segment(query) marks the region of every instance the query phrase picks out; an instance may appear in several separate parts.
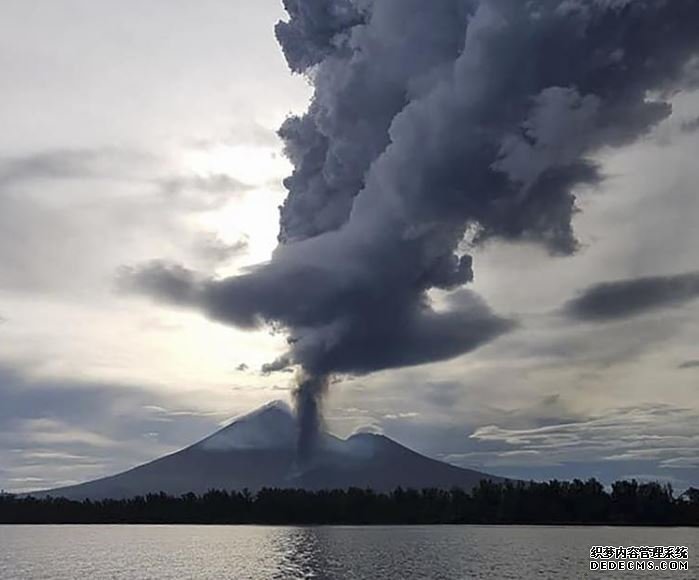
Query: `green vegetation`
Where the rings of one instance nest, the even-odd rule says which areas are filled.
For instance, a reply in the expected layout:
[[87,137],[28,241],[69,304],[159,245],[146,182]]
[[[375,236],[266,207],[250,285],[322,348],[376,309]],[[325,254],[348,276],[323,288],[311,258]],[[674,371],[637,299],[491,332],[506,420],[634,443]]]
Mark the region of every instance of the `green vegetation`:
[[124,500],[74,501],[63,499],[2,496],[0,500],[0,523],[20,524],[41,523],[230,524],[539,524],[699,525],[699,490],[691,489],[676,498],[670,485],[619,480],[608,492],[597,480],[585,481],[533,483],[516,482],[496,483],[484,481],[470,492],[458,489],[397,490],[386,494],[360,489],[316,491],[264,489],[255,494],[248,492],[211,491],[201,496],[187,494],[180,497],[156,494]]

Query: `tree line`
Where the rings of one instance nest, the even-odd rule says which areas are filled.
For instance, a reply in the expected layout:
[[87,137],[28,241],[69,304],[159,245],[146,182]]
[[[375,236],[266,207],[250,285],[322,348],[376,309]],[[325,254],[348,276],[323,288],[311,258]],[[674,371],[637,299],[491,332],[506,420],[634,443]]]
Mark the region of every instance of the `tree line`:
[[397,489],[389,493],[378,493],[369,489],[358,489],[313,491],[284,489],[263,489],[257,492],[212,490],[202,495],[190,493],[177,497],[161,493],[120,500],[79,501],[48,497],[0,496],[0,523],[5,524],[121,524],[265,524],[270,525],[339,524],[600,524],[623,525],[699,525],[699,490],[691,488],[677,498],[671,486],[652,482],[618,481],[608,490],[594,478],[587,481],[513,482],[498,483],[483,481],[469,492],[461,489]]

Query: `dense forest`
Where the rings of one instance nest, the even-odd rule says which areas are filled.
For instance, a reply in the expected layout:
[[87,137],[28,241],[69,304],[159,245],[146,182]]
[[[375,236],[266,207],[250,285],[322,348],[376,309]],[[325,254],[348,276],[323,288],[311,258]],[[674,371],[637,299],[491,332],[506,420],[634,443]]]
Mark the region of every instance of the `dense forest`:
[[310,492],[301,490],[263,489],[259,493],[211,491],[201,496],[188,494],[178,497],[156,494],[124,500],[72,501],[64,499],[0,496],[0,523],[92,523],[183,524],[440,524],[574,524],[699,525],[699,490],[691,489],[676,498],[671,486],[633,481],[618,481],[608,491],[596,479],[585,481],[536,483],[512,482],[498,484],[484,481],[470,492],[458,489],[447,490],[429,489],[421,490],[399,489],[387,494],[359,489]]

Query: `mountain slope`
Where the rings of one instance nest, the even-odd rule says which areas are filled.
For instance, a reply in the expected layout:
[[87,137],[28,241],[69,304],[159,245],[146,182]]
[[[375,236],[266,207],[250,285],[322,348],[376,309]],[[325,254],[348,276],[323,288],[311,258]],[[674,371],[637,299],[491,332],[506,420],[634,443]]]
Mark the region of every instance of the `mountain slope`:
[[484,479],[502,482],[502,478],[454,466],[419,454],[382,435],[360,434],[351,437],[344,442],[346,448],[339,462],[337,456],[326,456],[321,463],[298,477],[296,487],[311,489],[325,489],[355,487],[374,489],[380,491],[389,491],[398,487],[409,488],[444,488],[459,487],[470,489]]
[[322,489],[357,487],[388,491],[399,486],[417,488],[431,487],[450,488],[455,486],[469,489],[483,479],[497,481],[501,478],[458,467],[425,457],[382,435],[358,434],[344,440],[324,433],[322,444],[311,465],[302,470],[297,466],[295,448],[295,420],[289,406],[282,402],[273,402],[247,415],[238,418],[216,433],[185,449],[116,475],[78,485],[40,492],[34,495],[48,495],[79,499],[123,498],[163,491],[169,494],[180,495],[188,492],[203,493],[211,489],[248,489],[254,491],[264,487]]

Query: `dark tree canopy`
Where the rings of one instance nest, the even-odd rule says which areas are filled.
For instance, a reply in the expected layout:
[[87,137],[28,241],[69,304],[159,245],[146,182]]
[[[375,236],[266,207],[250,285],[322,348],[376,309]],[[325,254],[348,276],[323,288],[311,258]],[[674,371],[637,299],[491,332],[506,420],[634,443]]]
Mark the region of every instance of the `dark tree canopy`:
[[387,494],[361,489],[317,491],[264,489],[255,494],[245,491],[212,491],[200,496],[190,493],[176,498],[162,493],[125,500],[73,501],[67,499],[0,496],[0,524],[71,523],[192,524],[457,524],[568,524],[699,525],[699,490],[691,489],[676,498],[671,486],[652,482],[620,481],[613,484],[609,492],[595,478],[587,481],[514,482],[498,483],[483,481],[470,492],[455,488],[451,490],[427,489],[419,490],[399,488]]

